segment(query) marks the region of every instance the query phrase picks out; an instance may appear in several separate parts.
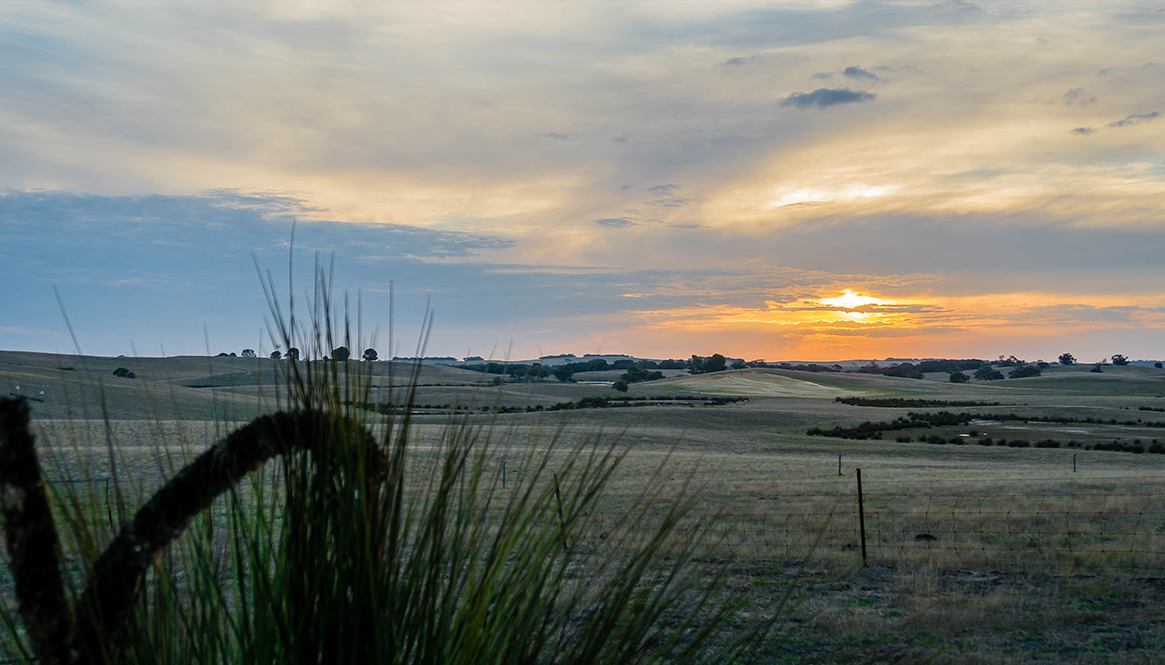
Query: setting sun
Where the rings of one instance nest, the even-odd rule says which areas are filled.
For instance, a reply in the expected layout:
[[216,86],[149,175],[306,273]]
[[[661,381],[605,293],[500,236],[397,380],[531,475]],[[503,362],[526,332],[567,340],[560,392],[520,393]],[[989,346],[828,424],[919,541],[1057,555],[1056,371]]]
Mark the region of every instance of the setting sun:
[[894,304],[891,301],[860,295],[846,288],[843,295],[835,298],[824,298],[820,299],[821,303],[826,305],[850,309],[866,305],[873,305]]

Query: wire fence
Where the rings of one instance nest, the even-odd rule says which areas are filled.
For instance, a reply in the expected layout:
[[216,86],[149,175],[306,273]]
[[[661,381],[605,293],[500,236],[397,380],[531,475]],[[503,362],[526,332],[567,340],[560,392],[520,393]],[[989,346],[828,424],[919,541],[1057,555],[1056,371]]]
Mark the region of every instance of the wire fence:
[[917,565],[988,570],[1017,570],[1062,573],[1121,572],[1158,575],[1165,570],[1165,483],[1129,478],[1091,478],[1087,480],[1014,478],[959,482],[882,481],[867,473],[859,491],[857,482],[839,482],[828,488],[812,482],[781,482],[756,498],[756,508],[735,511],[738,536],[733,546],[761,559],[773,557],[863,560],[866,565],[892,566]]

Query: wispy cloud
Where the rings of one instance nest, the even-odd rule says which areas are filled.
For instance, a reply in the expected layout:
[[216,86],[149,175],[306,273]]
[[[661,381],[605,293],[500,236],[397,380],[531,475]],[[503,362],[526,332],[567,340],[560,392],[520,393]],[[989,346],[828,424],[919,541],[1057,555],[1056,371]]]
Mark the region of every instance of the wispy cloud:
[[1083,88],[1073,88],[1064,94],[1063,99],[1064,104],[1070,106],[1077,106],[1084,107],[1095,103],[1098,101],[1096,97],[1087,93]]
[[799,109],[822,108],[839,105],[867,102],[876,98],[876,94],[863,91],[857,91],[846,88],[840,89],[832,89],[820,88],[808,93],[792,93],[781,102],[781,106],[794,107]]
[[604,218],[593,220],[592,223],[593,224],[609,228],[624,228],[632,226],[636,224],[633,220],[623,217],[618,218]]
[[1117,128],[1124,127],[1148,122],[1156,119],[1161,116],[1160,112],[1155,111],[1150,113],[1140,114],[1131,114],[1120,120],[1109,123],[1106,127]]

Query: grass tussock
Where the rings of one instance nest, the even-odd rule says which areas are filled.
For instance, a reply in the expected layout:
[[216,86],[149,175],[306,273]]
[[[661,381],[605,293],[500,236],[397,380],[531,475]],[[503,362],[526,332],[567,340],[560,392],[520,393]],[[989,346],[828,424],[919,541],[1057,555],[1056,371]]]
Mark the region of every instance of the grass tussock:
[[264,416],[232,431],[180,471],[159,445],[156,469],[170,480],[156,492],[118,470],[112,422],[106,465],[114,479],[117,519],[89,462],[62,454],[49,461],[79,463],[79,468],[50,468],[57,477],[89,477],[91,482],[51,486],[71,639],[55,645],[29,642],[36,616],[14,600],[9,580],[2,581],[3,653],[24,662],[220,663],[635,663],[732,662],[764,653],[786,596],[731,582],[731,566],[714,520],[692,514],[701,496],[690,483],[673,483],[665,460],[626,507],[608,506],[605,497],[627,450],[617,437],[592,436],[566,442],[561,429],[527,441],[511,441],[501,429],[467,414],[451,417],[436,445],[416,447],[411,425],[417,374],[400,378],[403,400],[383,414],[352,406],[370,403],[371,374],[360,361],[325,359],[330,348],[364,341],[347,316],[336,322],[326,274],[319,270],[306,327],[295,315],[293,300],[284,313],[270,277],[263,284],[272,310],[272,345],[301,350],[300,358],[282,362],[283,375]]

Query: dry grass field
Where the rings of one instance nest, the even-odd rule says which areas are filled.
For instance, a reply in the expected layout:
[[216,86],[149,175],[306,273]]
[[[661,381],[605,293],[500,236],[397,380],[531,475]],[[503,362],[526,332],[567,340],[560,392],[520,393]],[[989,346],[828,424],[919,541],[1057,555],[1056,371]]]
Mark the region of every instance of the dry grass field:
[[[702,487],[697,519],[716,519],[724,554],[738,557],[737,584],[774,581],[797,599],[782,652],[765,655],[774,662],[1128,663],[1165,661],[1165,455],[1096,449],[1096,445],[1164,442],[1165,371],[1139,367],[1107,367],[1101,375],[1082,367],[1050,367],[1042,377],[955,385],[938,376],[917,380],[864,375],[753,369],[633,384],[630,396],[665,398],[638,406],[547,411],[554,404],[616,394],[602,383],[563,384],[553,380],[492,386],[492,378],[454,368],[426,366],[420,374],[415,427],[419,465],[457,412],[471,412],[497,441],[493,474],[513,469],[523,450],[553,441],[620,438],[628,451],[607,499],[612,514],[633,497],[665,458],[671,482]],[[82,469],[102,492],[111,473],[105,446],[113,440],[128,502],[138,501],[172,472],[172,465],[200,451],[232,427],[281,405],[276,360],[233,358],[81,358],[0,352],[0,391],[29,396],[41,443],[59,469]],[[886,432],[880,441],[808,436],[806,430],[894,420],[910,411],[976,413],[971,423],[912,431]],[[994,403],[984,406],[887,408],[842,404],[837,397],[898,397],[917,400]],[[372,368],[372,403],[388,402],[409,369],[377,362]],[[856,470],[861,468],[866,558],[863,566]],[[674,397],[747,397],[724,405]],[[986,439],[1028,440],[1027,446],[983,445]],[[599,514],[586,538],[602,538],[604,515]],[[134,380],[111,375],[118,366],[134,371]],[[923,434],[947,440],[942,446],[917,441]],[[1033,447],[1048,438],[1062,442],[1059,448]]]

